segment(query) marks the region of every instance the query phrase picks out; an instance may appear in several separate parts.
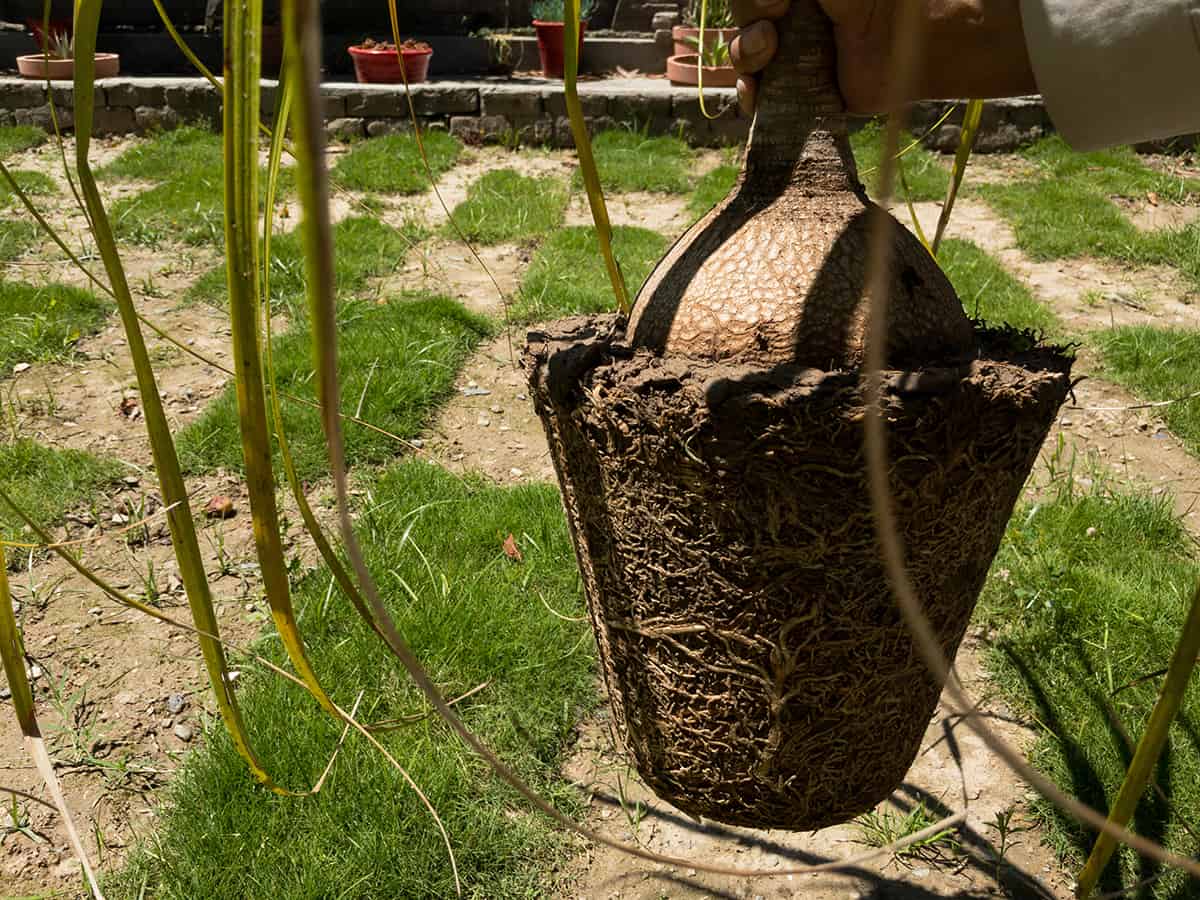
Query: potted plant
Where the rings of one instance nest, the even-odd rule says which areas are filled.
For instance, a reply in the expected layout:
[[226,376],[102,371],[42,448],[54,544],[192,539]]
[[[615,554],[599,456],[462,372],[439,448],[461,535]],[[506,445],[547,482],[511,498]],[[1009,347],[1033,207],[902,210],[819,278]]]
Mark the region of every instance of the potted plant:
[[357,81],[361,83],[421,83],[427,80],[430,61],[433,51],[429,44],[409,39],[401,43],[398,53],[395,43],[381,42],[368,38],[360,44],[348,48],[354,64]]
[[[26,79],[72,80],[74,71],[74,57],[73,38],[68,27],[60,23],[44,34],[39,29],[35,33],[42,52],[17,56],[18,72]],[[95,78],[113,77],[119,73],[119,54],[98,52],[94,56]]]
[[[685,24],[676,26],[672,30],[674,45],[673,54],[668,60],[667,68],[668,76],[674,84],[697,84],[701,63],[705,68],[703,81],[705,86],[731,86],[736,84],[736,75],[730,62],[729,47],[739,31],[734,25],[731,0],[708,0],[704,18],[704,47],[700,45],[701,0],[690,0],[685,16]],[[710,73],[709,69],[719,70]]]
[[699,47],[699,39],[695,41],[698,50],[670,56],[667,62],[667,75],[672,84],[691,85],[701,84],[701,70],[703,74],[703,87],[734,87],[737,81],[737,72],[731,65],[730,52],[730,44],[718,33],[713,40],[708,39],[710,34],[706,29],[703,49]]
[[[541,64],[544,76],[550,78],[563,78],[565,64],[564,53],[565,33],[563,0],[534,0],[531,8]],[[586,21],[596,10],[596,0],[582,0],[580,7],[579,38],[579,52],[581,56],[586,26]]]

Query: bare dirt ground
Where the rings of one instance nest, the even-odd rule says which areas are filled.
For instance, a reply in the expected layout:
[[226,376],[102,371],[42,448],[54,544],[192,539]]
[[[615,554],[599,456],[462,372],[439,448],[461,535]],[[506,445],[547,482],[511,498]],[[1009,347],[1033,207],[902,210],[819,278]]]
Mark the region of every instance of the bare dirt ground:
[[[72,809],[94,860],[113,868],[133,841],[153,827],[155,802],[183,755],[201,739],[201,723],[212,711],[190,634],[121,610],[55,560],[35,553],[12,578],[37,686],[39,710]],[[1001,861],[994,816],[1011,808],[1016,826],[1026,826],[1025,788],[983,749],[958,712],[943,704],[932,722],[921,755],[892,803],[897,810],[924,800],[931,810],[967,810],[967,824],[957,837],[962,850],[900,864],[887,856],[840,878],[800,876],[745,880],[641,863],[602,847],[580,845],[579,857],[556,879],[561,898],[841,897],[1066,897],[1072,881],[1035,832],[1021,831]],[[165,611],[186,620],[186,606],[161,516],[131,537],[120,529],[160,505],[136,402],[136,393],[122,330],[114,317],[101,333],[82,342],[71,366],[37,366],[0,382],[22,432],[50,446],[88,448],[124,461],[129,472],[123,488],[74,513],[57,536],[89,539],[83,561],[135,595],[155,594]],[[590,799],[589,826],[619,840],[721,866],[771,868],[857,854],[865,849],[851,826],[801,836],[699,825],[651,796],[620,760],[603,716],[583,723],[567,772]],[[454,396],[425,435],[420,449],[454,471],[477,471],[500,483],[553,479],[553,470],[516,361],[524,334],[513,330],[484,345],[460,372]],[[974,240],[1023,278],[1074,332],[1134,321],[1196,325],[1195,298],[1173,270],[1128,271],[1096,260],[1036,264],[1019,253],[1010,230],[981,204],[963,201],[950,234]],[[1200,466],[1146,409],[1130,410],[1135,398],[1097,377],[1082,381],[1051,438],[1102,459],[1119,476],[1169,492],[1196,532]],[[265,623],[244,494],[237,478],[218,475],[188,483],[197,509],[218,493],[229,496],[240,511],[229,521],[202,521],[201,543],[214,584],[222,628],[233,640],[251,639]],[[417,286],[450,294],[477,311],[500,316],[533,252],[518,243],[478,249],[492,276],[483,272],[464,244],[437,236],[408,257],[398,273],[375,286],[380,291]],[[183,289],[217,259],[210,250],[175,247],[127,254],[140,308],[193,349],[227,362],[229,336],[219,312],[177,303]],[[19,803],[20,824],[0,810],[0,894],[75,890],[78,870],[55,815],[37,804]],[[226,382],[222,371],[156,339],[151,342],[170,419],[176,428],[191,422]],[[564,153],[518,154],[484,148],[442,178],[439,188],[450,207],[463,199],[471,182],[490,168],[509,165],[527,174],[568,174],[574,161]],[[991,695],[981,661],[984,635],[972,634],[957,662],[963,681],[980,703],[973,713],[1020,747],[1031,741],[1032,731]],[[612,221],[676,235],[689,223],[683,200],[655,195],[628,195],[610,200]],[[43,794],[10,716],[0,718],[0,785]],[[6,270],[5,277],[83,283],[57,250],[48,245]],[[416,214],[436,226],[445,219],[437,200],[425,196],[389,202],[382,216],[395,225]],[[51,221],[71,229],[85,253],[88,245],[63,195],[51,203]],[[1013,158],[991,158],[981,168],[981,178],[1014,177],[1022,168]],[[12,162],[52,172],[54,152],[44,147]],[[573,195],[568,224],[590,222],[583,197]],[[309,541],[294,535],[290,551],[311,562]],[[98,145],[98,154],[112,159],[125,145],[115,140]],[[339,216],[355,210],[354,197],[340,197]],[[1077,371],[1088,374],[1096,363],[1084,354]],[[922,204],[921,218],[936,217],[936,204]]]

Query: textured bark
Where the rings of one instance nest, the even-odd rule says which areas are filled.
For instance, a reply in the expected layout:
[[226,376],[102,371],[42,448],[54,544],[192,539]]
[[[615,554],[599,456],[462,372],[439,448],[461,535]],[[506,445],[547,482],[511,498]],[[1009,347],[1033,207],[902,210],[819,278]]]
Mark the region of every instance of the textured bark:
[[[869,298],[863,299],[871,204],[859,182],[849,145],[843,106],[834,78],[836,66],[830,24],[814,0],[799,0],[780,32],[780,53],[761,81],[759,106],[744,167],[735,190],[677,242],[641,288],[629,326],[635,345],[670,355],[771,364],[796,363],[828,369],[851,369],[862,363]],[[970,347],[972,328],[949,282],[914,236],[892,219],[893,258],[890,271],[888,363],[898,365],[913,364]]]

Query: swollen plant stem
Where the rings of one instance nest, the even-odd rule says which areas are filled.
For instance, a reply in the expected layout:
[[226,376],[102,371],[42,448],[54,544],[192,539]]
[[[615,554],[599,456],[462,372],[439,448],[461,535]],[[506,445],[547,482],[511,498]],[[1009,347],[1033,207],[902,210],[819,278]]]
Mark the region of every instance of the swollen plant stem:
[[[876,211],[868,262],[867,295],[870,299],[867,356],[864,375],[864,394],[867,413],[864,420],[864,448],[877,538],[895,598],[921,656],[932,675],[946,685],[946,691],[957,708],[968,711],[974,705],[951,672],[951,665],[945,656],[908,575],[888,480],[887,437],[881,405],[881,379],[885,364],[888,275],[892,243],[883,210],[893,189],[893,156],[901,126],[899,115],[889,117],[880,183],[880,207]],[[1031,766],[1021,753],[1001,738],[977,716],[966,716],[965,722],[1014,773],[1072,817],[1149,857],[1200,877],[1200,862],[1167,851],[1161,845],[1133,833],[1060,789],[1055,783]],[[914,0],[903,0],[894,34],[892,88],[895,97],[907,96],[906,87],[911,84],[922,35],[919,23],[920,4]]]

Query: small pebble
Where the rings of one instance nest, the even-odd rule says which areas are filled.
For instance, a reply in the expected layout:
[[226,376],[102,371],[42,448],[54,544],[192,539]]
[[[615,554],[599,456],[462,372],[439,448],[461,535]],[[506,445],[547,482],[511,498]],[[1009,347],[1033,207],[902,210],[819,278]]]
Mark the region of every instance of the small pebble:
[[11,698],[11,690],[6,686],[1,688],[0,689],[0,700],[6,700]]
[[490,411],[494,414],[499,414],[503,412],[503,410],[501,406],[497,404],[493,404],[490,408]]
[[510,468],[510,475],[515,478],[521,478],[524,474],[523,470],[519,468]]
[[31,365],[27,363],[17,363],[13,368],[13,374],[20,374],[30,369]]
[[481,415],[477,421],[477,425],[481,427],[486,427],[490,426],[490,419]]
[[491,392],[488,390],[473,385],[466,388],[460,389],[461,393],[465,396],[469,397],[484,396],[488,396]]
[[183,708],[185,704],[185,700],[182,694],[175,693],[168,696],[165,704],[167,711],[173,715],[178,714]]
[[413,438],[415,439],[411,439],[409,443],[416,449],[420,449],[424,447],[424,440],[417,438]]
[[32,664],[29,669],[29,677],[35,680],[40,678],[43,674],[43,669],[37,664]]
[[100,616],[102,611],[100,607],[96,606],[88,609],[88,614],[96,617]]
[[520,401],[527,401],[528,397],[525,393],[520,393],[516,395],[516,399]]
[[1087,537],[1095,537],[1098,533],[1098,529],[1093,526],[1087,528],[1085,533]]
[[173,727],[173,732],[177,738],[184,742],[187,742],[191,740],[193,736],[193,729],[187,723],[178,723]]
[[129,486],[136,486],[140,484],[140,477],[131,475],[123,478],[124,483]]

